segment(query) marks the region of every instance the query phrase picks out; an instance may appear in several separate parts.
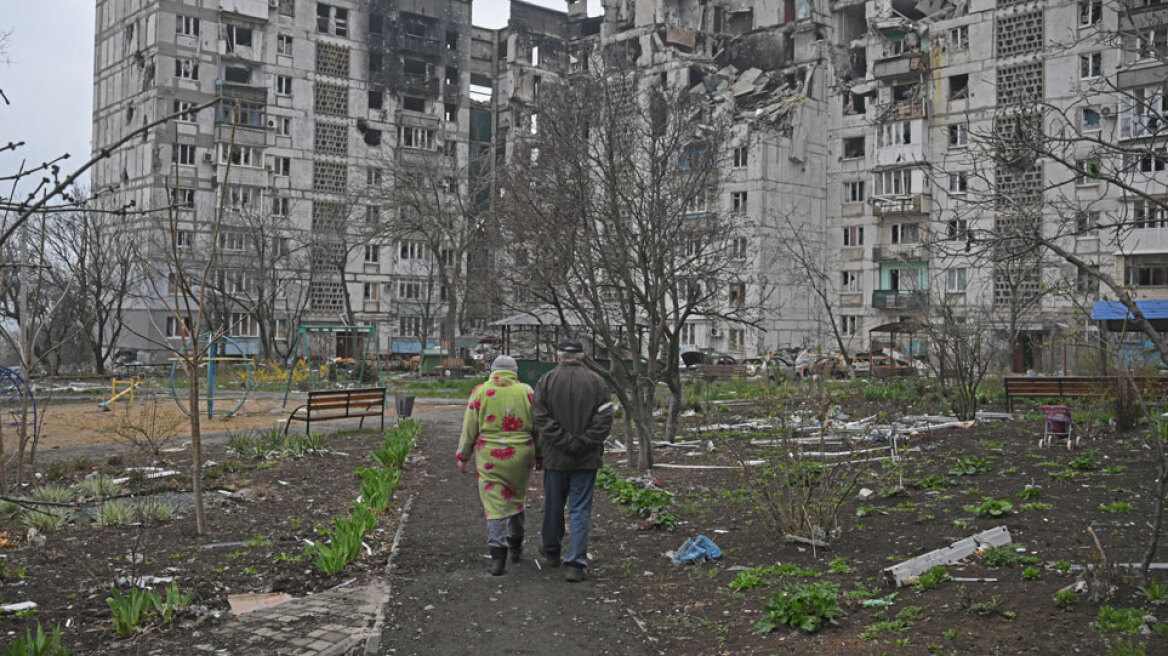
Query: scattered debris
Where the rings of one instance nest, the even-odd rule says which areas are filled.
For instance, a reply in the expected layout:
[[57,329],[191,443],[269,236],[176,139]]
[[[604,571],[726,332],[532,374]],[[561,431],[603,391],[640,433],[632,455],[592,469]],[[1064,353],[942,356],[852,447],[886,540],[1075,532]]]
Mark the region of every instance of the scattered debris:
[[788,542],[793,542],[805,544],[819,548],[825,548],[830,547],[828,543],[822,540],[812,538],[808,538],[791,534],[785,534],[784,539]]
[[988,547],[1005,546],[1013,541],[1006,526],[999,526],[953,543],[948,547],[935,550],[884,569],[882,571],[886,579],[893,581],[900,587],[907,584],[909,579],[913,579],[936,565],[949,565],[960,561]]
[[135,576],[121,576],[115,579],[114,584],[117,586],[126,586],[137,587],[143,589],[152,589],[154,585],[170,583],[174,580],[174,576],[166,576],[158,577],[150,575]]
[[23,602],[20,602],[0,605],[0,613],[14,613],[23,611],[32,610],[37,608],[37,603],[30,601]]
[[251,593],[247,594],[232,594],[227,597],[231,612],[236,615],[243,615],[262,608],[267,608],[281,604],[292,599],[292,596],[286,593]]
[[671,557],[673,564],[678,565],[685,563],[698,562],[720,558],[722,554],[721,550],[711,539],[704,535],[700,535],[695,538],[687,538]]

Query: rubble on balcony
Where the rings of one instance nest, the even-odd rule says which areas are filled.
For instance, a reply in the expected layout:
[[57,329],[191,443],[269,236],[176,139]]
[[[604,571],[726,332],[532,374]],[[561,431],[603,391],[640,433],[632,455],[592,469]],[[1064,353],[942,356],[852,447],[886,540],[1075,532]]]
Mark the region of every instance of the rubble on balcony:
[[765,72],[758,68],[751,68],[741,72],[731,64],[713,73],[707,75],[689,91],[693,94],[705,94],[715,102],[723,104],[740,119],[774,125],[788,124],[788,116],[792,110],[806,102],[808,90],[814,70],[814,66],[801,67],[793,72],[785,73],[778,71]]

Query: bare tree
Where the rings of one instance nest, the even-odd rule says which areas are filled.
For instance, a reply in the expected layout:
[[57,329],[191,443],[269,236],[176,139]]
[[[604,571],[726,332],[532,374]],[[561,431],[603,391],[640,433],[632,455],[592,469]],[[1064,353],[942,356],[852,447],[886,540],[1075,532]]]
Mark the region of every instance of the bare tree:
[[[747,324],[756,320],[755,305],[747,300],[750,271],[733,269],[727,262],[733,248],[725,217],[706,208],[717,187],[720,160],[728,119],[687,89],[662,88],[654,76],[640,76],[596,67],[544,87],[535,106],[525,109],[527,131],[501,176],[498,206],[509,288],[520,302],[535,301],[554,307],[565,330],[582,332],[609,363],[607,369],[594,361],[590,363],[611,385],[634,425],[639,443],[638,466],[651,467],[656,383],[667,379],[676,383],[680,326],[691,316],[719,314]],[[723,286],[733,273],[741,284],[732,292]],[[708,301],[721,295],[724,303],[718,306]]]

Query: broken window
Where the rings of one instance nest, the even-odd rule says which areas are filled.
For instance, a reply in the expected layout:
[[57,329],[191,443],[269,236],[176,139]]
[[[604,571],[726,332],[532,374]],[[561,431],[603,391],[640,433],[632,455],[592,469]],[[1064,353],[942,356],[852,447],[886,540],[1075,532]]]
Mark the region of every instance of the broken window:
[[196,118],[194,113],[190,112],[193,103],[189,101],[175,100],[172,107],[172,113],[178,114],[177,120],[181,122],[196,122]]
[[1145,287],[1168,285],[1168,262],[1163,255],[1129,256],[1126,268],[1126,283],[1129,285]]
[[858,137],[843,138],[843,159],[852,159],[863,158],[865,155],[865,139],[862,135]]
[[952,172],[948,174],[948,190],[950,194],[963,194],[967,192],[968,182],[968,174],[965,172]]
[[919,225],[912,223],[903,223],[901,224],[893,224],[891,227],[891,244],[911,244],[919,242]]
[[[458,32],[447,30],[445,42],[447,51],[454,51],[458,49],[459,36]],[[504,57],[505,59],[505,52]]]
[[289,176],[290,172],[291,158],[287,156],[277,156],[272,158],[272,169],[276,176]]
[[845,270],[841,272],[841,291],[848,292],[863,292],[862,277],[862,272],[858,270]]
[[913,182],[911,169],[893,169],[879,172],[875,176],[875,196],[913,194]]
[[1101,167],[1100,159],[1084,159],[1076,161],[1076,185],[1082,186],[1098,184]]
[[956,100],[968,97],[968,74],[957,74],[949,77],[949,100]]
[[968,123],[959,123],[948,126],[948,142],[950,148],[966,146],[968,142]]
[[444,117],[446,121],[450,121],[452,122],[457,120],[457,113],[458,109],[457,105],[453,104],[446,104],[444,108]]
[[253,32],[251,28],[228,24],[225,26],[226,42],[226,52],[231,53],[235,52],[237,48],[250,48],[253,44]]
[[403,126],[399,128],[399,145],[404,148],[419,149],[432,149],[434,145],[434,131],[416,127]]
[[971,235],[968,225],[968,221],[964,219],[950,219],[946,225],[946,238],[951,241],[966,241]]
[[960,51],[967,50],[969,45],[969,37],[968,26],[960,26],[949,29],[949,47],[950,51]]
[[408,111],[419,112],[425,112],[425,100],[422,98],[407,96],[402,96],[402,108]]
[[180,208],[194,208],[195,204],[195,190],[190,188],[174,188],[171,193],[172,199],[172,204]]
[[369,23],[368,30],[370,34],[383,34],[383,23],[384,19],[382,15],[378,14],[371,14],[369,18]]
[[295,0],[279,0],[278,14],[282,16],[293,17],[295,14]]
[[377,89],[370,89],[368,92],[368,105],[369,109],[382,109],[384,100],[384,91]]
[[[252,167],[260,167],[263,160],[260,149],[250,146],[220,144],[219,149],[219,160],[220,164],[230,164],[235,166]],[[237,186],[233,189],[240,189]]]
[[199,36],[200,19],[196,17],[177,15],[175,16],[176,24],[176,35],[189,36]]
[[746,283],[742,282],[732,282],[729,287],[729,301],[731,305],[738,306],[742,306],[745,304],[746,296]]
[[383,67],[383,57],[381,53],[374,52],[370,52],[368,59],[370,72],[380,72]]
[[175,63],[175,77],[180,79],[199,80],[199,65],[196,60],[181,58],[176,58]]
[[445,69],[445,79],[444,77],[445,84],[457,86],[459,79],[459,68],[448,66]]
[[277,53],[281,55],[292,55],[292,46],[293,40],[290,35],[281,33],[277,37]]
[[1075,227],[1077,235],[1082,236],[1093,236],[1097,234],[1101,213],[1098,211],[1078,211],[1075,216],[1076,220]]
[[734,259],[745,259],[747,255],[748,245],[748,239],[740,237],[738,238],[734,238],[731,243],[731,257]]
[[225,81],[233,83],[246,84],[250,82],[251,75],[251,71],[244,67],[227,66],[224,71],[224,77]]
[[844,105],[844,114],[864,114],[866,110],[866,98],[864,95],[855,93],[849,91],[843,93]]
[[373,225],[380,223],[381,206],[377,205],[371,205],[366,207],[365,218],[365,223]]
[[891,146],[911,144],[912,142],[911,121],[895,121],[881,124],[877,126],[877,147],[882,148]]
[[340,37],[346,37],[348,32],[347,26],[348,10],[344,8],[335,7],[324,3],[317,3],[317,33],[330,34]]

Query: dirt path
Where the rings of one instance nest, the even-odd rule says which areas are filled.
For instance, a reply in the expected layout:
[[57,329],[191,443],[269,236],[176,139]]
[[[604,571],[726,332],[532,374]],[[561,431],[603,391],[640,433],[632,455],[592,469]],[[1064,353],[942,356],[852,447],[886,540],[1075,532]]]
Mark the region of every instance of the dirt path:
[[[660,653],[638,626],[624,603],[619,583],[594,572],[585,583],[570,584],[563,580],[563,569],[538,569],[534,561],[542,512],[542,477],[537,473],[532,478],[528,494],[528,530],[523,562],[516,566],[509,562],[506,575],[492,578],[485,570],[488,562],[484,522],[473,475],[460,476],[453,464],[462,410],[427,414],[422,439],[416,450],[427,457],[427,481],[415,498],[394,565],[395,576],[385,627],[377,654],[440,655],[468,654],[645,655]],[[594,523],[590,547],[593,554],[613,549],[603,526]],[[596,504],[608,503],[604,495],[597,494]]]

